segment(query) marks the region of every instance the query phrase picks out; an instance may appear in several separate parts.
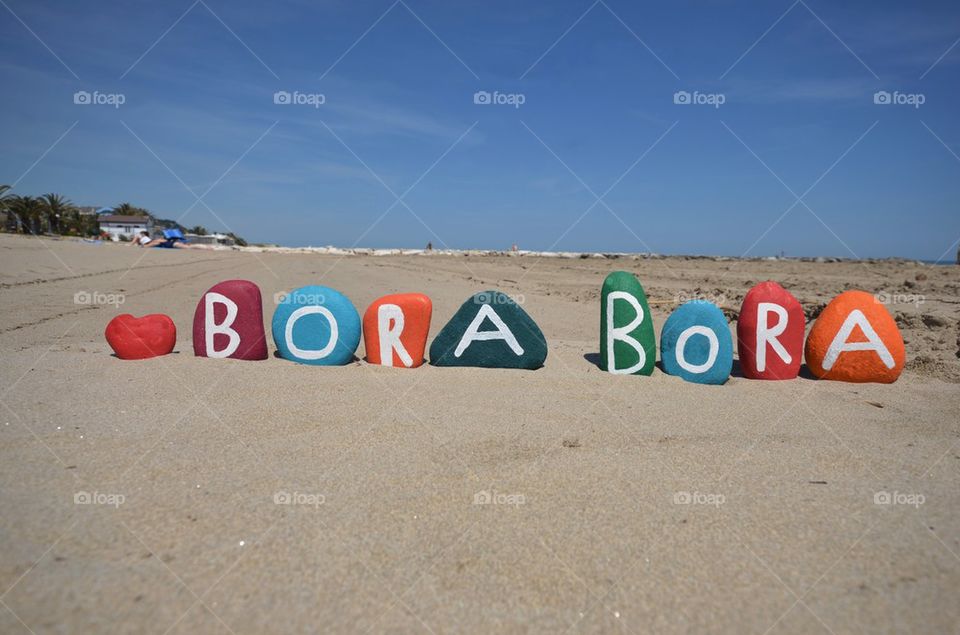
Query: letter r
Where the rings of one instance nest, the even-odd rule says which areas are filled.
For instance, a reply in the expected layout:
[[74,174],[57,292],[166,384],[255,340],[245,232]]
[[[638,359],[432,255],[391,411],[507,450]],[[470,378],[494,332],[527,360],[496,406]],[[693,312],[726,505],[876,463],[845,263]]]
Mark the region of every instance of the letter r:
[[[757,308],[756,347],[755,351],[756,365],[757,372],[763,372],[766,367],[766,351],[768,343],[784,362],[789,365],[792,361],[792,357],[783,345],[777,338],[786,330],[788,323],[788,312],[784,307],[776,303],[760,302]],[[780,318],[774,327],[769,328],[769,313],[774,313]]]
[[399,305],[386,303],[378,306],[378,334],[381,365],[393,367],[393,356],[394,350],[402,364],[408,368],[412,367],[413,361],[409,353],[402,344],[401,337],[404,327],[404,313]]

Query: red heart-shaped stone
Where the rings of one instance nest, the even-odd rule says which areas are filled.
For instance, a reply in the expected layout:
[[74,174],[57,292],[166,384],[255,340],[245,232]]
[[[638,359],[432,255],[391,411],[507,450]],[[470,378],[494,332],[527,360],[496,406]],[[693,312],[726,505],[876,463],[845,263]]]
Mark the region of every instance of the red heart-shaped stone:
[[171,353],[176,343],[176,327],[171,318],[164,314],[153,314],[138,318],[128,314],[121,314],[111,320],[105,330],[105,337],[119,359],[145,359]]

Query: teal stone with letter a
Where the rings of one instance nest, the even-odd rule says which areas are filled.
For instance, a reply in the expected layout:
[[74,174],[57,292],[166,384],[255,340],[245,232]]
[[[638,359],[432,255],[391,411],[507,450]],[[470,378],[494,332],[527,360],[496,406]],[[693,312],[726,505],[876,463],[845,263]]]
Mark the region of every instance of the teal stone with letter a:
[[643,287],[633,274],[622,271],[613,271],[605,278],[601,291],[600,322],[600,368],[613,374],[628,374],[651,375],[655,367],[656,357],[656,338],[649,306]]
[[486,291],[474,295],[466,301],[433,340],[430,349],[430,364],[436,366],[465,366],[497,368],[536,369],[543,366],[547,353],[547,345],[543,333],[530,316],[510,297],[498,291]]

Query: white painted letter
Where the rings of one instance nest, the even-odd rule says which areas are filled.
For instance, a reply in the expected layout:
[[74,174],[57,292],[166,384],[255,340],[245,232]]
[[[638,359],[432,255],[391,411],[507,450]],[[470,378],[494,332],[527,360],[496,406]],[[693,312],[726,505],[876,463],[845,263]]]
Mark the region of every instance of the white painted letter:
[[[513,352],[518,356],[522,355],[524,351],[513,334],[510,330],[489,304],[483,304],[475,317],[464,333],[454,352],[454,356],[459,358],[468,347],[475,341],[504,340]],[[496,326],[497,330],[479,332],[479,327],[485,318],[488,318]]]
[[[289,317],[285,326],[285,342],[291,354],[301,359],[310,360],[323,359],[333,351],[338,341],[338,324],[332,313],[326,307],[315,305],[299,307]],[[298,319],[311,314],[321,314],[326,318],[330,326],[330,338],[327,344],[320,350],[306,350],[296,347],[293,342],[293,329]]]
[[401,341],[400,337],[404,328],[404,315],[401,308],[395,304],[381,304],[378,309],[378,334],[381,365],[393,367],[393,352],[395,351],[404,366],[409,368],[413,365],[413,361]]
[[[223,295],[215,292],[206,292],[205,297],[205,341],[207,358],[227,358],[236,351],[240,343],[240,337],[236,330],[231,328],[238,314],[238,307],[235,302]],[[229,342],[223,350],[219,351],[215,350],[214,341],[214,334],[224,334],[228,336]],[[227,315],[221,324],[215,324],[215,315],[214,306],[219,303],[226,307]]]
[[[758,307],[756,341],[756,370],[763,373],[766,366],[766,344],[769,343],[773,349],[787,365],[793,361],[791,356],[777,338],[786,329],[788,322],[788,314],[786,309],[780,305],[775,303],[759,302]],[[779,320],[774,328],[769,328],[768,319],[770,313],[777,313]]]
[[[866,317],[859,309],[854,309],[847,317],[831,343],[828,349],[823,362],[823,370],[830,371],[842,352],[851,351],[861,351],[868,350],[875,351],[888,369],[894,368],[895,364],[893,357],[883,342],[878,336]],[[859,326],[866,337],[868,341],[862,342],[848,342],[847,340],[855,326]]]
[[[702,325],[697,325],[686,328],[680,335],[677,341],[676,348],[676,358],[680,367],[688,372],[696,374],[700,374],[710,369],[716,360],[719,350],[719,344],[717,336],[712,329]],[[709,351],[707,360],[704,363],[697,365],[689,363],[685,358],[685,345],[690,337],[698,334],[707,337],[709,344]]]
[[[628,334],[643,322],[644,316],[643,308],[634,296],[624,291],[612,291],[607,295],[606,319],[607,341],[607,352],[608,372],[615,374],[631,374],[642,368],[646,362],[646,354],[639,342]],[[639,356],[638,362],[633,366],[617,370],[614,351],[614,344],[617,340],[625,342],[635,349]],[[617,299],[625,300],[635,309],[636,317],[628,324],[618,328],[614,328],[614,304]]]

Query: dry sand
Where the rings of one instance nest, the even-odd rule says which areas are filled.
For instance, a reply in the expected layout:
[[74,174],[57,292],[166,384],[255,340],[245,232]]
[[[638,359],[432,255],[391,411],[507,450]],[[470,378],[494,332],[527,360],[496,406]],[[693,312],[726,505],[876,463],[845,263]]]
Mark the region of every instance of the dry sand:
[[[960,369],[958,331],[960,268],[903,263],[814,263],[696,259],[539,259],[535,257],[361,256],[156,250],[0,236],[2,311],[0,633],[518,632],[943,633],[960,629]],[[657,371],[651,378],[608,375],[591,363],[598,348],[598,290],[604,275],[615,268],[636,272],[653,300],[657,329],[679,299],[701,294],[727,307],[732,318],[751,284],[774,278],[796,293],[810,315],[844,288],[923,297],[923,304],[891,304],[907,339],[908,369],[894,385],[856,385],[821,381],[758,382],[736,377],[720,388],[691,385]],[[493,287],[518,296],[549,339],[547,367],[535,372],[425,367],[411,371],[354,364],[338,368],[306,367],[273,358],[259,363],[194,358],[190,334],[194,306],[207,287],[226,278],[250,278],[263,289],[268,324],[274,293],[315,282],[345,291],[360,310],[381,294],[426,291],[435,303],[434,334],[471,293]],[[137,363],[114,359],[101,333],[118,312],[170,314],[181,332],[176,354]],[[123,306],[74,304],[77,292],[124,293]],[[497,504],[475,505],[476,493],[494,491]],[[896,493],[894,505],[875,504],[877,492]],[[74,504],[81,491],[106,504]],[[284,491],[296,505],[273,502]]]

